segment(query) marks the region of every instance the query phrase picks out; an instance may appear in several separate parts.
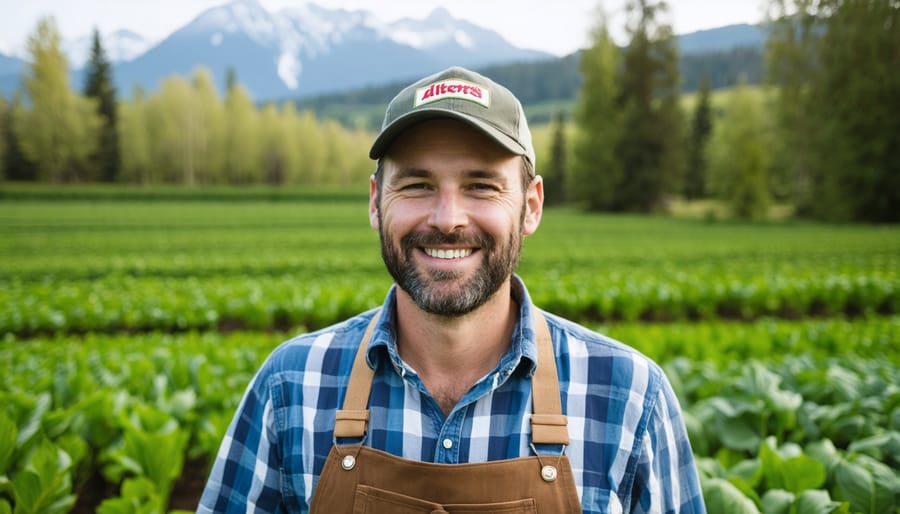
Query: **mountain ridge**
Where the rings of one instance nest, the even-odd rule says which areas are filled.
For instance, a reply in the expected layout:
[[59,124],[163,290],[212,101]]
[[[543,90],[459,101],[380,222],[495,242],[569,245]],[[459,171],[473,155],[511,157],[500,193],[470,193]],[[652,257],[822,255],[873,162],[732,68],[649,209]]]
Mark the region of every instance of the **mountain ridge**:
[[[110,41],[102,40],[113,67],[113,74],[120,97],[130,97],[136,84],[145,90],[156,90],[162,78],[175,74],[189,77],[200,65],[209,68],[221,93],[229,68],[236,72],[238,80],[257,101],[290,98],[309,98],[404,80],[454,65],[478,68],[521,62],[540,62],[566,58],[539,51],[515,47],[498,34],[469,21],[455,18],[445,9],[438,7],[423,19],[405,18],[389,23],[382,22],[369,11],[326,8],[313,4],[284,8],[274,12],[266,9],[256,0],[234,0],[203,12],[162,40],[152,44],[135,33],[125,30],[116,31]],[[761,46],[766,36],[759,26],[744,24],[696,32],[677,37],[683,54],[740,45]],[[26,64],[23,60],[0,54],[0,94],[10,97]],[[90,48],[90,35],[68,45],[70,62],[86,61]],[[82,89],[84,69],[73,69],[70,76],[73,89]]]

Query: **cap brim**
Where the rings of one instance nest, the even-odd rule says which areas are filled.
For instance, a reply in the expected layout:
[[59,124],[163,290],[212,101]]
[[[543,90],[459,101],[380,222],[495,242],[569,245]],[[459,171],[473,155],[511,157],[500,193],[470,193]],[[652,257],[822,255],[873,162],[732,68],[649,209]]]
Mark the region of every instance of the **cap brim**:
[[385,155],[393,142],[400,134],[414,125],[428,120],[444,118],[455,119],[466,123],[492,139],[502,147],[517,155],[528,156],[528,152],[516,141],[499,130],[481,120],[462,112],[437,108],[422,108],[396,119],[376,137],[368,155],[372,159],[379,159]]

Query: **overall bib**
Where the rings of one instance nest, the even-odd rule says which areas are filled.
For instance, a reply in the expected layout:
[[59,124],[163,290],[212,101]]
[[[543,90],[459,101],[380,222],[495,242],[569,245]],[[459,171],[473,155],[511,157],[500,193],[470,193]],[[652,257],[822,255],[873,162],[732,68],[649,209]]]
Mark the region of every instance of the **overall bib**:
[[[582,512],[568,458],[564,455],[538,455],[533,445],[542,444],[565,445],[569,442],[566,417],[562,415],[557,372],[549,331],[544,317],[535,310],[535,325],[538,349],[538,365],[532,380],[533,412],[532,419],[532,446],[535,456],[479,463],[439,464],[404,459],[360,444],[334,445],[329,453],[311,502],[311,514],[465,514],[488,513],[517,514],[523,513],[566,514]],[[377,313],[371,321],[360,345],[352,369],[342,410],[337,410],[334,433],[335,438],[363,438],[367,429],[369,413],[367,406],[374,371],[366,363],[366,350],[378,317]]]

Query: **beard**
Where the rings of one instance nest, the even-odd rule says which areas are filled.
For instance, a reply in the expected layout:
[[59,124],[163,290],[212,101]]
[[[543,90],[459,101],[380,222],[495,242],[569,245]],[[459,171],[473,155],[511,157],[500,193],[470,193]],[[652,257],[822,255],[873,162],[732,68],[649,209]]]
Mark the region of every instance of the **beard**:
[[[389,272],[399,287],[409,295],[417,306],[428,313],[442,316],[455,317],[468,314],[486,303],[510,277],[517,266],[522,246],[521,223],[511,231],[510,236],[503,244],[498,244],[494,238],[481,232],[473,234],[457,233],[446,234],[438,231],[423,231],[410,233],[401,238],[398,248],[393,242],[392,234],[384,229],[384,224],[379,211],[379,231],[383,259]],[[420,247],[451,245],[477,248],[482,258],[482,264],[471,277],[465,279],[462,272],[456,271],[417,269],[412,254]]]

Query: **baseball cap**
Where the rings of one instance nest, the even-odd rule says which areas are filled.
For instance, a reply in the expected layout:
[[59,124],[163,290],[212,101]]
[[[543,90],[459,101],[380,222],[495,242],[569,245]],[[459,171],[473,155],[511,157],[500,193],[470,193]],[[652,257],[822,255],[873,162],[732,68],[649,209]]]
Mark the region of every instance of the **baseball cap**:
[[480,74],[461,67],[453,67],[423,78],[405,88],[392,99],[387,108],[381,130],[370,150],[369,157],[377,160],[385,154],[393,141],[404,131],[416,123],[438,118],[453,118],[464,122],[483,133],[514,154],[525,156],[534,167],[536,163],[531,135],[521,103],[508,89]]

